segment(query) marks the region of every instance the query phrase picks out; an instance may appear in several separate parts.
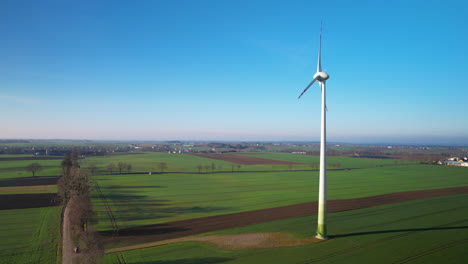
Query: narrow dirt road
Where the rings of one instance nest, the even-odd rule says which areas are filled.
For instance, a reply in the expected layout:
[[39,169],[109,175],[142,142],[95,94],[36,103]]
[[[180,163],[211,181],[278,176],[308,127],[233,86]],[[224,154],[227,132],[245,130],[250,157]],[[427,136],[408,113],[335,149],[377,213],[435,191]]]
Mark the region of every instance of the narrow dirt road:
[[73,242],[71,237],[71,233],[69,219],[69,208],[67,205],[64,210],[62,222],[62,264],[72,264],[73,262],[74,257],[73,246]]

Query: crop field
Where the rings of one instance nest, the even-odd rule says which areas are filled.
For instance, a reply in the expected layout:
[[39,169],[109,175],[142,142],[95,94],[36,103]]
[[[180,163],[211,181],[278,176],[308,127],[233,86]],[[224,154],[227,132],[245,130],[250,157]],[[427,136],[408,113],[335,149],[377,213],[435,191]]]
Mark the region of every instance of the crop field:
[[[327,158],[327,163],[340,163],[340,168],[350,168],[369,167],[385,165],[394,165],[403,164],[418,163],[418,161],[414,161],[394,159],[381,159],[363,158],[343,157],[331,156]],[[278,160],[282,160],[287,161],[303,163],[319,162],[319,156],[304,155],[300,154],[280,153],[252,153],[250,154],[242,154],[243,156],[247,156]]]
[[[106,167],[112,163],[115,165],[120,161],[133,166],[131,172],[162,172],[158,166],[162,161],[168,165],[164,172],[174,172],[183,173],[200,172],[204,173],[211,172],[254,171],[273,171],[296,170],[305,170],[318,169],[319,156],[291,154],[289,153],[272,153],[250,154],[202,154],[198,155],[184,154],[152,153],[135,153],[131,154],[118,154],[94,157],[89,157],[79,162],[85,168],[92,164],[96,166],[99,174],[111,173]],[[383,165],[393,165],[413,163],[418,163],[415,161],[397,160],[342,157],[328,157],[329,164],[336,164],[335,169],[366,167],[371,167]],[[249,156],[265,159],[271,159],[270,163],[256,163],[254,158],[251,162],[247,162]],[[238,165],[235,160],[230,159],[222,160],[226,157],[233,157],[240,156],[243,162]],[[123,173],[129,173],[124,168]],[[219,156],[218,159],[209,158]],[[118,172],[115,167],[113,173]],[[201,171],[196,167],[201,166]],[[316,163],[312,167],[311,163]]]
[[[425,199],[329,214],[330,240],[318,243],[306,239],[314,235],[316,218],[313,216],[288,219],[201,235],[194,239],[204,240],[210,242],[182,242],[146,248],[106,254],[106,263],[116,263],[117,258],[124,259],[128,263],[289,263],[465,263],[467,258],[465,250],[468,244],[468,215],[467,194],[460,195],[446,196]],[[229,237],[257,239],[253,236],[245,236],[245,234],[270,234],[272,233],[287,233],[294,238],[277,248],[278,241],[263,241],[262,248],[246,250],[233,249]],[[302,246],[287,246],[295,240],[302,241]],[[246,241],[247,246],[251,246],[254,241]],[[239,238],[235,243],[244,243]],[[218,240],[208,240],[215,236]]]
[[[105,256],[106,263],[303,263],[353,263],[360,262],[407,263],[427,263],[429,259],[457,263],[467,258],[460,252],[467,247],[468,193],[455,194],[405,201],[396,199],[392,204],[380,203],[359,207],[360,200],[348,200],[402,192],[430,190],[468,186],[467,169],[462,167],[423,165],[417,161],[342,157],[328,157],[328,163],[335,164],[328,172],[328,198],[330,202],[329,233],[332,239],[319,243],[314,237],[316,215],[308,204],[316,202],[318,194],[318,156],[284,153],[248,153],[199,155],[158,153],[119,153],[110,155],[87,157],[79,161],[82,168],[98,167],[91,177],[94,186],[92,196],[93,208],[98,218],[97,229],[104,237],[103,242],[108,252]],[[61,173],[60,160],[37,160],[44,167],[35,178],[24,167],[36,161],[26,160],[0,161],[0,192],[5,201],[14,198],[18,202],[14,208],[5,207],[0,211],[0,238],[15,236],[11,243],[0,243],[0,263],[57,263],[57,256],[60,252],[60,207],[49,204],[56,192],[56,178],[44,176],[56,176]],[[204,222],[206,217],[221,217],[232,213],[234,219],[245,214],[245,218],[228,225],[226,220],[213,224],[220,227],[201,232],[191,232],[188,226],[172,228],[172,223]],[[252,211],[272,210],[290,206],[294,211],[279,218],[269,217],[267,212],[256,221],[247,219]],[[333,202],[354,201],[357,205],[345,211],[333,211]],[[174,232],[169,241],[156,239],[152,242],[151,237],[157,237],[160,231],[151,229],[155,224],[164,232]],[[110,171],[107,166],[119,162],[131,164],[131,170],[123,169],[121,173],[116,166]],[[39,208],[25,208],[34,204],[27,199],[45,203]],[[109,234],[121,230],[122,239],[114,239]],[[185,230],[189,237],[180,237],[177,232]],[[125,238],[126,232],[132,233],[131,237]],[[146,239],[136,238],[146,233]],[[165,163],[167,167],[161,168],[160,163]]]
[[214,161],[218,170],[230,170],[231,166],[229,162],[218,161],[187,154],[150,153],[137,153],[133,154],[111,155],[100,157],[90,157],[80,162],[85,168],[91,164],[97,165],[99,172],[103,173],[110,172],[105,167],[111,163],[116,164],[121,161],[132,165],[132,171],[145,172],[160,172],[158,165],[159,163],[164,162],[169,166],[163,171],[168,172],[195,172],[199,171],[195,168],[199,165],[211,165]]
[[[448,253],[456,263],[463,258],[462,250],[466,245],[468,234],[466,230],[468,194],[459,194],[421,199],[329,214],[329,232],[333,239],[319,243],[310,238],[314,235],[316,215],[287,219],[197,235],[167,244],[163,241],[155,247],[137,240],[132,244],[131,239],[124,242],[106,242],[106,249],[111,250],[106,256],[106,262],[145,263],[310,263],[339,263],[349,259],[351,263],[376,260],[390,254],[389,263],[427,261],[428,256],[441,259]],[[273,167],[269,164],[242,165],[241,169],[230,171],[232,162],[184,154],[154,153],[89,158],[85,161],[100,164],[122,161],[136,164],[133,168],[145,168],[159,162],[166,162],[170,165],[166,172],[140,173],[108,174],[105,170],[92,177],[99,187],[93,194],[94,208],[99,217],[98,228],[101,232],[159,224],[273,208],[317,201],[318,171],[311,168],[307,163],[318,162],[318,157],[312,156],[278,153],[242,154],[260,158],[300,163],[292,169],[284,165]],[[415,164],[417,161],[329,157],[329,162],[339,162],[342,170],[328,170],[328,200],[352,199],[399,192],[468,186],[466,168]],[[197,164],[220,164],[228,170],[209,170],[199,173],[196,169]],[[261,236],[260,248],[236,248],[240,242],[254,240]],[[390,253],[400,249],[401,254]],[[447,212],[444,218],[441,212]],[[129,246],[134,250],[124,249]],[[182,259],[179,252],[184,252]]]
[[[60,167],[61,160],[57,159],[50,160],[43,156],[44,160],[37,156],[37,159],[31,160],[4,160],[0,159],[0,179],[6,179],[28,177],[32,177],[32,171],[27,170],[27,166],[33,163],[38,163],[41,165],[42,169],[35,173],[36,177],[51,176],[57,176],[61,174],[62,170]],[[25,158],[34,158],[30,155],[0,155],[0,158],[6,159]]]
[[52,207],[48,207],[21,209],[0,210],[0,263],[10,264],[11,263],[59,263],[61,242],[60,237],[60,221],[61,207],[56,206]]
[[[60,255],[61,241],[60,237],[61,209],[56,199],[57,185],[57,177],[42,177],[52,175],[57,176],[60,160],[0,160],[0,263],[60,263]],[[33,162],[38,162],[45,168],[33,178],[30,172],[26,171],[24,167]],[[32,155],[0,155],[3,158],[28,158]]]
[[[99,216],[98,230],[106,230],[113,228],[106,208],[103,199],[109,204],[116,222],[119,228],[160,223],[206,216],[247,211],[313,201],[317,199],[318,172],[258,172],[252,173],[172,174],[135,174],[95,176],[94,179],[99,183],[102,194],[94,194],[94,204]],[[468,180],[463,173],[465,168],[451,167],[440,167],[425,165],[412,165],[408,166],[387,167],[342,171],[329,171],[329,199],[348,199],[395,192],[464,186],[468,185]]]

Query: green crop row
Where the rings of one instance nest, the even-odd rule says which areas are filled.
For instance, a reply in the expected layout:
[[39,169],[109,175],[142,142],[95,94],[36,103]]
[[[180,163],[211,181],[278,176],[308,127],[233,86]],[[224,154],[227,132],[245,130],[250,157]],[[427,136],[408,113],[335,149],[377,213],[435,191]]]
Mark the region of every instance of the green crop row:
[[57,206],[55,207],[50,207],[23,209],[5,210],[0,210],[0,263],[10,264],[11,263],[61,263],[61,257],[60,252],[61,244],[60,227],[61,211],[61,207]]

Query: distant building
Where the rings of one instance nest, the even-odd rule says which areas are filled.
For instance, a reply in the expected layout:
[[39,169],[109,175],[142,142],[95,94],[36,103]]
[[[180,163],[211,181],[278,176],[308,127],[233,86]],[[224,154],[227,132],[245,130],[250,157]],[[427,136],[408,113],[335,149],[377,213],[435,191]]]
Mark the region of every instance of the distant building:
[[451,160],[446,160],[448,161],[444,161],[444,164],[448,166],[459,166],[468,167],[468,162],[464,162]]

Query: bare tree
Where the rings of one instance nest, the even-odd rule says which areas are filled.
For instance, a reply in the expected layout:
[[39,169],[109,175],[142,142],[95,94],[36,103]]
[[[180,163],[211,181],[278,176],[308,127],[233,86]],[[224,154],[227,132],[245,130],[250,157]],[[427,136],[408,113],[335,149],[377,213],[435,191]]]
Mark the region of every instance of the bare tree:
[[95,174],[98,167],[93,163],[92,163],[88,165],[87,169],[90,171],[91,175],[94,175]]
[[131,164],[127,164],[127,168],[126,168],[129,173],[132,169],[132,165]]
[[86,196],[89,192],[88,174],[78,168],[71,168],[68,173],[61,177],[58,182],[58,190],[59,196],[62,200],[62,201],[66,202],[72,197],[86,194]]
[[110,170],[110,174],[112,174],[114,169],[115,169],[115,164],[113,163],[111,163],[106,166],[106,167],[109,172]]
[[26,167],[27,170],[32,172],[34,178],[36,172],[40,171],[41,169],[42,171],[42,166],[38,163],[36,162],[31,164]]
[[211,164],[211,168],[212,174],[216,168],[216,166],[214,162],[212,162]]
[[119,174],[120,174],[122,173],[122,169],[123,171],[126,167],[127,166],[124,162],[120,161],[117,163],[117,167],[119,170]]
[[67,170],[72,167],[73,163],[72,161],[72,157],[70,153],[66,153],[68,154],[65,154],[64,158],[61,163],[61,166],[64,174],[67,173]]
[[162,162],[158,163],[158,168],[160,169],[161,173],[165,171],[163,170],[166,170],[168,166],[166,162]]
[[203,167],[202,165],[197,165],[196,168],[198,169],[198,173],[201,173],[201,171]]
[[204,165],[205,172],[208,172],[208,169],[210,169],[210,165]]
[[69,208],[69,222],[74,241],[77,241],[84,250],[80,257],[83,262],[81,263],[98,263],[103,253],[102,247],[101,247],[96,238],[96,233],[92,226],[93,222],[95,225],[95,215],[91,208],[90,190],[88,174],[77,167],[72,167],[65,175],[60,178],[58,184],[59,194],[66,203]]

